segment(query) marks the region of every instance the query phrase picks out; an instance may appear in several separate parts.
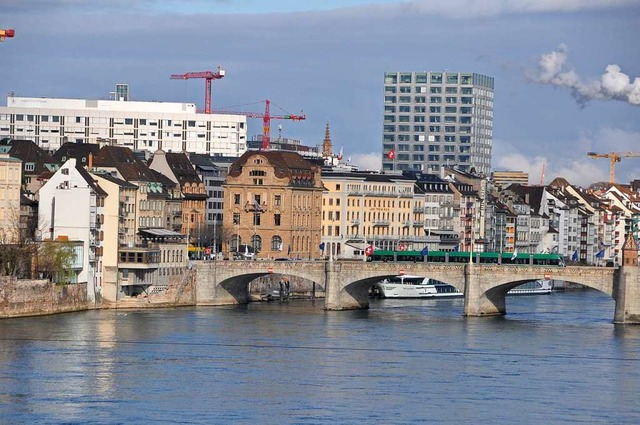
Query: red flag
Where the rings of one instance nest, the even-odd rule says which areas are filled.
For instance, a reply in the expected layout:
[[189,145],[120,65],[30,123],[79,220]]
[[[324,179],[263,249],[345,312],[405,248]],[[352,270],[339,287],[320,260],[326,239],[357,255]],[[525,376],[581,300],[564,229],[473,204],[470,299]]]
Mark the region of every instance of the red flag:
[[365,248],[365,252],[364,250],[366,256],[372,256],[374,251],[374,249],[373,245],[369,245]]
[[393,160],[395,157],[395,153],[393,149],[391,150],[387,153],[388,159]]

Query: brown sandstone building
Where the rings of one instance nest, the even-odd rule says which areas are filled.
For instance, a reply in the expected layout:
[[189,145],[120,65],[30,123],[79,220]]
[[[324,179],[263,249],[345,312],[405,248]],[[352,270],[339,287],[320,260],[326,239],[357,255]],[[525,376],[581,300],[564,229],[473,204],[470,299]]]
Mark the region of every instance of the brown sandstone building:
[[321,241],[321,207],[323,187],[320,167],[306,160],[297,153],[281,151],[247,151],[231,167],[224,185],[224,200],[225,210],[223,228],[224,237],[223,252],[227,257],[237,253],[242,254],[255,252],[258,258],[274,258],[283,257],[308,259],[321,257],[319,245]]

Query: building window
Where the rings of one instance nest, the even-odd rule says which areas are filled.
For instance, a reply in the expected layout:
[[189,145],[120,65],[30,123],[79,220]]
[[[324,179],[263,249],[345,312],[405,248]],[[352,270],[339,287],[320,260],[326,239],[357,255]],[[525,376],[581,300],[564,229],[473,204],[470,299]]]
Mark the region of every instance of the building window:
[[253,235],[252,238],[252,247],[254,251],[254,254],[260,252],[262,248],[262,238],[258,235]]
[[275,213],[274,216],[274,225],[276,226],[280,226],[281,224],[281,214],[279,213]]
[[282,239],[280,236],[276,235],[272,237],[271,242],[271,250],[274,251],[282,251]]
[[238,248],[238,247],[241,243],[241,239],[239,235],[235,234],[229,239],[229,243],[230,251],[235,252],[237,252]]
[[274,195],[274,206],[278,207],[281,206],[281,195]]
[[253,225],[255,226],[259,226],[261,223],[261,214],[258,212],[257,212],[253,214]]
[[240,194],[234,194],[234,203],[235,205],[239,205],[240,203]]
[[235,212],[234,214],[233,212],[233,224],[235,225],[239,225],[240,223],[240,213]]

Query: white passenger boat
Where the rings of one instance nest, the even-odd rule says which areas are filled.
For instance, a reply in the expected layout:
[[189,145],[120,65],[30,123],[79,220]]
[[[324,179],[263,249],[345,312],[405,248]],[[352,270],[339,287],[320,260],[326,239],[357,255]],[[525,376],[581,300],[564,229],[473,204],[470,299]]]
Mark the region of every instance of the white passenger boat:
[[[451,285],[422,276],[400,275],[390,279],[386,279],[377,283],[373,289],[373,294],[385,298],[416,298],[463,297],[464,294]],[[517,295],[526,295],[549,294],[555,291],[554,286],[552,281],[542,280],[538,280],[525,283],[507,292],[508,296]]]
[[453,286],[421,276],[399,275],[390,279],[386,279],[377,283],[374,292],[378,292],[381,297],[386,298],[425,298],[448,297],[462,297],[463,293],[459,291]]
[[506,295],[528,295],[545,294],[549,294],[556,291],[553,281],[549,280],[538,280],[534,281],[528,282],[510,290]]

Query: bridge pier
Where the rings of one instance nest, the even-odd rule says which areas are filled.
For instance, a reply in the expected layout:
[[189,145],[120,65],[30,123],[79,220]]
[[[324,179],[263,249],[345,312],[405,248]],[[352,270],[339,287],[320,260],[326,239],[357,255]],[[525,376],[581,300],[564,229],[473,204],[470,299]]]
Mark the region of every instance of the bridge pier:
[[613,296],[615,303],[614,323],[621,324],[640,324],[640,268],[636,266],[621,266],[617,272],[614,279]]
[[345,282],[349,283],[352,276],[343,269],[343,263],[328,260],[325,264],[325,310],[344,310],[365,309],[369,309],[368,289],[364,286],[355,286],[344,285]]
[[487,274],[482,272],[481,268],[470,264],[466,264],[464,270],[464,316],[497,316],[506,314],[505,291],[499,291],[485,290],[486,285]]

